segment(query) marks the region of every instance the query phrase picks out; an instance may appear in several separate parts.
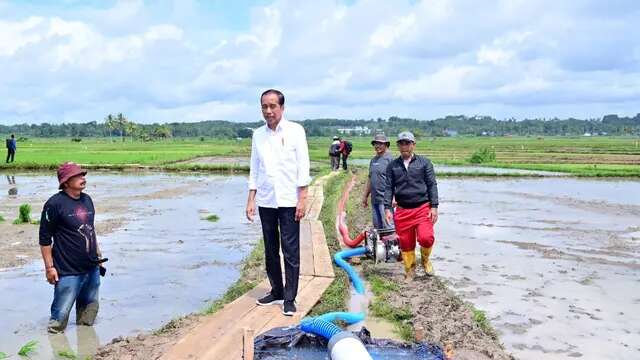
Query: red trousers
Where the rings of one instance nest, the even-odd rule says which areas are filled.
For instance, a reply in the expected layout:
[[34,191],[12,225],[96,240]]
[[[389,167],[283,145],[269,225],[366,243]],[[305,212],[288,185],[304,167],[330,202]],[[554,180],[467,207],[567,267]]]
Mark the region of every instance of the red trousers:
[[434,235],[433,224],[430,218],[430,203],[426,203],[418,208],[408,209],[397,207],[395,211],[394,218],[396,233],[399,239],[399,246],[402,251],[408,251],[415,250],[416,245],[416,241],[423,247],[427,248],[432,247],[435,241]]

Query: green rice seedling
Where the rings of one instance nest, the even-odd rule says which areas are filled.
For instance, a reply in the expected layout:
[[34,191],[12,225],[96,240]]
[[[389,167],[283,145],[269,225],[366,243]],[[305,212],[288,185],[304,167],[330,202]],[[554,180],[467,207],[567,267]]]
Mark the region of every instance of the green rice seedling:
[[38,342],[34,340],[31,340],[25,344],[21,347],[18,353],[18,355],[28,357],[33,354],[36,350]]
[[219,220],[219,216],[214,214],[210,214],[212,215],[208,215],[205,219],[211,222],[217,222]]

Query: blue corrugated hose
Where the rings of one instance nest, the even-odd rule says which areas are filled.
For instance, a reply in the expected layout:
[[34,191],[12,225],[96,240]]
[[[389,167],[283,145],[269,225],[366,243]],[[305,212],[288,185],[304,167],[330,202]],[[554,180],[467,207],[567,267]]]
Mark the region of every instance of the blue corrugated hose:
[[366,249],[362,247],[357,248],[345,250],[339,252],[334,255],[334,260],[336,264],[345,270],[349,276],[357,293],[360,294],[364,294],[365,290],[364,285],[358,274],[344,259],[354,256],[364,255],[366,253]]
[[302,320],[300,325],[302,331],[316,335],[321,336],[328,340],[332,337],[338,333],[342,331],[338,326],[332,323],[319,318],[307,318]]
[[337,320],[343,321],[349,325],[364,321],[366,315],[362,312],[357,313],[349,312],[333,312],[327,313],[316,317],[329,322],[334,322]]

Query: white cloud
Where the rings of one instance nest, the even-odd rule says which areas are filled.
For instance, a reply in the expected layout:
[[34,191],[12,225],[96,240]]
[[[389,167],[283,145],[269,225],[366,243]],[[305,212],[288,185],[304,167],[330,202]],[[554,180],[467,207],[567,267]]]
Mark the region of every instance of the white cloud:
[[[110,9],[81,8],[64,11],[22,11],[21,4],[0,2],[3,13],[0,20],[0,121],[20,122],[101,120],[106,112],[126,112],[142,122],[213,119],[257,120],[257,97],[267,86],[284,89],[289,117],[305,118],[338,116],[360,118],[397,115],[430,118],[449,113],[481,113],[498,116],[600,116],[604,108],[634,115],[640,107],[640,30],[634,25],[640,22],[640,6],[631,1],[603,7],[598,0],[575,2],[535,1],[507,1],[435,0],[411,1],[361,0],[349,5],[340,2],[278,0],[266,6],[254,6],[241,13],[210,13],[201,3],[164,0],[150,5],[142,1],[119,1]],[[228,28],[219,20],[231,17],[248,24],[244,27]]]
[[411,31],[416,22],[416,14],[410,14],[404,17],[401,17],[392,23],[383,25],[377,28],[372,35],[370,39],[371,45],[375,47],[388,48],[401,38]]
[[31,44],[41,41],[42,35],[32,31],[45,20],[40,17],[30,17],[23,21],[0,21],[0,49],[0,56],[12,56],[20,49]]

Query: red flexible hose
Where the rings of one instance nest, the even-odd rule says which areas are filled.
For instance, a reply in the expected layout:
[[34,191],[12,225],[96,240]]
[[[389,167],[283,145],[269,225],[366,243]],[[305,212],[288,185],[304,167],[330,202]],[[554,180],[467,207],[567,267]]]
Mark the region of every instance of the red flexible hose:
[[336,223],[339,233],[342,238],[343,243],[347,246],[351,248],[355,248],[364,240],[366,236],[366,232],[364,231],[359,234],[353,239],[350,237],[348,228],[345,223],[345,219],[346,215],[345,208],[346,201],[348,200],[349,194],[354,185],[356,180],[355,174],[347,185],[339,202],[337,208],[337,219]]
[[350,238],[349,233],[347,226],[343,224],[339,224],[338,228],[344,244],[351,248],[355,248],[356,247],[364,240],[366,236],[366,232],[364,231],[359,234],[353,239]]

